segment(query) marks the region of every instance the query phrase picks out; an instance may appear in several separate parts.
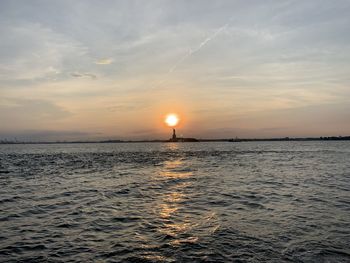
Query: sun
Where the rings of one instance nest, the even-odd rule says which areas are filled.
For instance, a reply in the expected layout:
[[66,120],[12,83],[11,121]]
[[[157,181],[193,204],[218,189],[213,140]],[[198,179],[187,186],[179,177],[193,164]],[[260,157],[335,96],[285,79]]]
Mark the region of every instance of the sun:
[[165,123],[169,126],[171,127],[175,127],[179,122],[179,117],[175,114],[168,114],[165,119]]

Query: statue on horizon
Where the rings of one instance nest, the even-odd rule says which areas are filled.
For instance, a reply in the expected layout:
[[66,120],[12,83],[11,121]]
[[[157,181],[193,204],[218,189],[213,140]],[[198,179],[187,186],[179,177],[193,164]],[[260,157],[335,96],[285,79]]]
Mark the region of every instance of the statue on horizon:
[[175,141],[176,141],[177,137],[176,136],[176,132],[174,128],[173,127],[173,131],[172,140]]

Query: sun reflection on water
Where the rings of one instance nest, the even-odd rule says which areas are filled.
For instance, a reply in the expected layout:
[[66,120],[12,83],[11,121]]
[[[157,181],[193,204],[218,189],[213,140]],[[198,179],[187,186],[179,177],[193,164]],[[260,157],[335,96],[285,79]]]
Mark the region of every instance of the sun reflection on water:
[[[146,219],[145,227],[151,227],[153,234],[142,241],[144,244],[143,248],[147,250],[144,258],[147,260],[160,261],[172,261],[176,259],[176,255],[170,256],[161,252],[153,245],[161,242],[160,247],[164,246],[170,248],[180,249],[202,242],[202,237],[215,232],[219,226],[215,211],[198,211],[194,205],[194,198],[197,198],[195,189],[197,180],[193,160],[189,160],[182,156],[174,156],[174,158],[170,158],[157,167],[152,180],[155,185],[154,200],[151,204],[152,217],[156,218],[153,224],[148,224]],[[168,150],[175,150],[179,147],[176,143],[171,143],[166,146]]]
[[190,218],[183,215],[181,211],[184,207],[184,202],[188,200],[190,197],[186,188],[191,187],[192,183],[191,181],[183,181],[193,176],[192,170],[187,167],[183,160],[179,158],[180,159],[170,160],[165,162],[162,170],[159,176],[164,180],[169,180],[170,183],[174,182],[174,184],[170,184],[169,189],[163,196],[156,210],[158,211],[159,217],[162,221],[162,226],[157,230],[163,235],[173,239],[169,242],[173,245],[178,245],[186,239],[190,238],[195,241],[196,237],[192,237],[189,233],[194,225]]
[[180,146],[180,144],[175,142],[170,142],[166,144],[165,143],[166,150],[175,151],[175,150],[179,150]]

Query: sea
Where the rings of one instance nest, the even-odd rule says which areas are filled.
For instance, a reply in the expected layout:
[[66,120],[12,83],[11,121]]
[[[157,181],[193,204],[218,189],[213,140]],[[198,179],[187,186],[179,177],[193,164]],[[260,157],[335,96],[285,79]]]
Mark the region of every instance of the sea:
[[279,262],[350,262],[350,141],[286,141],[282,142],[210,142],[188,143],[152,143],[26,144],[0,145],[0,262]]

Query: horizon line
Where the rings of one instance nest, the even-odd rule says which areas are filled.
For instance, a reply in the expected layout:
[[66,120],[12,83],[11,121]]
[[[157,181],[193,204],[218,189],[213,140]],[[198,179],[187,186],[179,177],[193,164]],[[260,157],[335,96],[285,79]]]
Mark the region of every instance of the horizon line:
[[[241,138],[237,137],[233,138],[214,138],[210,139],[202,138],[196,139],[198,138],[182,138],[185,139],[194,139],[198,142],[239,142],[262,141],[329,141],[350,140],[350,135],[343,136],[339,135],[340,136],[330,136],[308,137],[281,137],[259,138]],[[0,144],[58,144],[81,143],[131,143],[154,142],[172,142],[171,140],[157,139],[124,140],[120,139],[95,140],[59,140],[37,141],[28,141],[10,140],[4,139],[0,140]],[[187,142],[186,140],[181,142]]]

